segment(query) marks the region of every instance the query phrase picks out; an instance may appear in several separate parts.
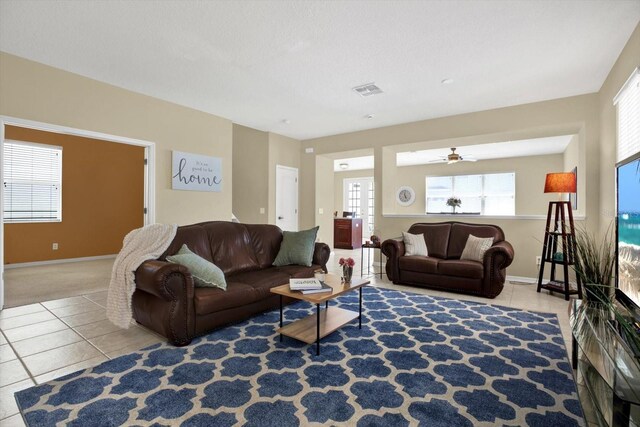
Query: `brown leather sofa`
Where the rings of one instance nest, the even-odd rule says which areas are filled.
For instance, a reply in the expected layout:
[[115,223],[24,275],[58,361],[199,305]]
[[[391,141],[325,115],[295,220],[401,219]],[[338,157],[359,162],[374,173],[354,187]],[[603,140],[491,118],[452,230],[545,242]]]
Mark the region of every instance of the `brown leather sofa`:
[[[195,337],[206,333],[217,327],[242,320],[261,312],[278,307],[279,297],[270,293],[270,288],[287,283],[291,277],[311,277],[319,269],[326,271],[326,264],[330,255],[330,248],[325,243],[316,243],[312,267],[295,265],[276,267],[272,266],[283,239],[282,231],[274,225],[254,225],[215,221],[179,227],[172,243],[159,259],[145,261],[135,272],[136,289],[132,301],[133,314],[136,321],[164,336],[174,345],[187,345]],[[176,253],[185,242],[193,252],[217,265],[224,272],[227,283],[227,291],[216,288],[195,288],[192,277],[186,267],[164,261],[166,256]]]
[[[494,225],[473,224],[450,221],[438,223],[417,223],[412,225],[408,232],[414,234],[424,234],[429,256],[405,256],[405,247],[402,240],[390,239],[382,243],[382,251],[388,258],[386,265],[387,276],[393,283],[419,286],[494,298],[502,291],[506,276],[506,269],[513,261],[514,253],[512,245],[504,239],[504,234],[501,228]],[[483,262],[459,260],[470,234],[479,237],[494,237],[493,246],[485,253]]]

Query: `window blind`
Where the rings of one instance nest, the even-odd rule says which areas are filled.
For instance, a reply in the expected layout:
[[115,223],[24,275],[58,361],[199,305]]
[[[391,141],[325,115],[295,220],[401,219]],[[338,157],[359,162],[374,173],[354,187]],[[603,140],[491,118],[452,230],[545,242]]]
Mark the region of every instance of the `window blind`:
[[61,199],[62,181],[62,147],[7,140],[4,142],[3,161],[4,209],[3,216],[6,222],[50,222],[61,221],[62,213]]
[[640,151],[640,69],[636,68],[628,80],[614,99],[614,103],[617,107],[617,161],[621,161]]

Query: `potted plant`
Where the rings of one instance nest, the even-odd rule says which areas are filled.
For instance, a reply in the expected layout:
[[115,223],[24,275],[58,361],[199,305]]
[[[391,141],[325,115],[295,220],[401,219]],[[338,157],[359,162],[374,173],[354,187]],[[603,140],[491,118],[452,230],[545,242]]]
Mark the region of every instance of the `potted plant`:
[[452,207],[452,213],[456,214],[455,213],[455,211],[456,207],[460,207],[461,205],[461,199],[457,197],[453,196],[449,198],[448,198],[446,202],[446,205]]
[[590,232],[583,228],[577,228],[575,235],[575,253],[573,269],[583,284],[585,291],[585,298],[589,303],[596,304],[606,304],[610,303],[613,296],[613,289],[612,282],[614,274],[615,256],[615,250],[613,239],[612,227],[610,225],[600,240],[594,233]]
[[575,253],[573,269],[584,285],[586,306],[602,313],[594,319],[607,320],[613,320],[617,326],[616,330],[632,349],[635,354],[640,348],[640,334],[635,323],[631,319],[627,309],[615,301],[613,283],[615,263],[615,251],[613,231],[610,225],[602,237],[598,239],[595,234],[589,232],[583,228],[576,230],[575,239]]

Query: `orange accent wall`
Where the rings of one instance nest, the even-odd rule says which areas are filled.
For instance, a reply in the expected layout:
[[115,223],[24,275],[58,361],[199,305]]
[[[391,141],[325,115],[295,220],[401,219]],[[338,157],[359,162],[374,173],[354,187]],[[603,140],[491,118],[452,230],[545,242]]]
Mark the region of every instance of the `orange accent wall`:
[[[140,147],[36,130],[6,126],[5,139],[25,141],[54,145],[63,147],[62,181],[62,222],[52,223],[5,223],[4,247],[6,264],[116,254],[121,249],[124,236],[130,231],[143,226],[144,192],[144,148]],[[55,251],[51,247],[54,242],[58,243],[59,249]]]

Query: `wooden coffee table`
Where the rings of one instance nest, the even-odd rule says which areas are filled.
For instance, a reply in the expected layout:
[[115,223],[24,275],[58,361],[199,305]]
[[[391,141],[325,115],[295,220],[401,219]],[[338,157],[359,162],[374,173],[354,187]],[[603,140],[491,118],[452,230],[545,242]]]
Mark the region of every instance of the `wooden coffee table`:
[[[310,344],[316,343],[316,354],[320,355],[320,340],[352,320],[359,318],[359,328],[362,328],[362,288],[370,283],[367,279],[352,279],[350,284],[341,283],[340,277],[326,273],[324,282],[333,288],[333,292],[327,292],[307,295],[289,289],[289,284],[273,287],[270,291],[280,296],[280,327],[277,331],[280,335],[280,340],[285,335]],[[316,313],[283,326],[283,296],[316,304]],[[355,290],[359,290],[359,312],[329,306],[329,301],[343,294]],[[321,310],[321,303],[325,304],[325,309]]]

